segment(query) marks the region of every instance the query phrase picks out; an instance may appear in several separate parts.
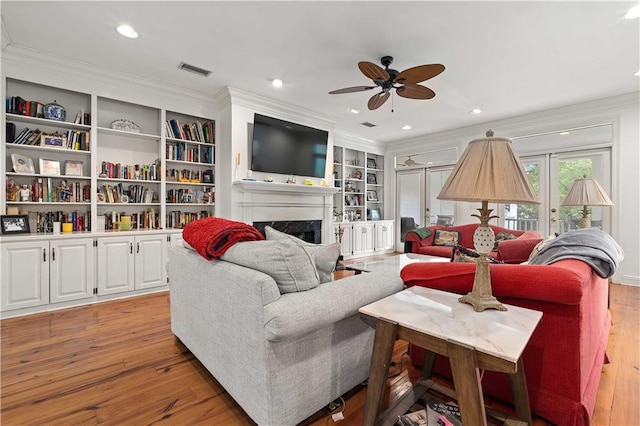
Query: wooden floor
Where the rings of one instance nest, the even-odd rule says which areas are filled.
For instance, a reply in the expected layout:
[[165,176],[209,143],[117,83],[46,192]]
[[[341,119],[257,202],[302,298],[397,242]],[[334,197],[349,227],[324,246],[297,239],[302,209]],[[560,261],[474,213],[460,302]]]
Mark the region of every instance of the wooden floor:
[[[168,292],[0,321],[1,339],[1,365],[0,424],[5,425],[48,425],[93,424],[138,425],[157,423],[176,425],[198,424],[217,425],[254,425],[251,420],[189,352],[176,342],[170,330]],[[611,309],[614,323],[609,341],[608,354],[612,363],[604,367],[593,425],[640,425],[640,331],[640,288],[612,284]],[[401,365],[394,367],[397,375],[389,379],[391,385],[387,401],[392,401],[404,392],[418,376],[418,372],[403,354],[407,344],[398,341],[394,357]],[[366,388],[347,399],[340,425],[361,425]],[[333,421],[327,413],[320,413],[305,423],[317,426],[331,425]],[[547,425],[546,421],[535,419],[535,426]]]

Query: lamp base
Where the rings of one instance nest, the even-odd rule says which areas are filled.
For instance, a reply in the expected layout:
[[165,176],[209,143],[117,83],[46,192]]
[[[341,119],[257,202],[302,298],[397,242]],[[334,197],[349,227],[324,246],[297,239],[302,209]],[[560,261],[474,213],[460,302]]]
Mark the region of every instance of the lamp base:
[[474,311],[479,312],[483,311],[487,309],[493,309],[501,311],[507,311],[507,308],[501,303],[492,295],[481,295],[472,291],[458,299],[460,303],[466,303],[472,305],[474,309]]

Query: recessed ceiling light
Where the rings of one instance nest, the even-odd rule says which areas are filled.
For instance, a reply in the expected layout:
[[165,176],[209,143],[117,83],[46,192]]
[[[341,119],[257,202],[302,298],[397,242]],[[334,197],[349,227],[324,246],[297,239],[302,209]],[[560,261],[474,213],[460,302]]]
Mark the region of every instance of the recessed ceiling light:
[[409,125],[404,125],[402,128],[402,130],[410,130],[412,127]]
[[638,71],[633,75],[636,76],[640,77],[640,70]]
[[473,115],[476,115],[482,113],[482,111],[480,109],[476,108],[472,110],[469,113]]
[[138,38],[138,34],[131,26],[127,25],[120,25],[116,30],[122,35],[129,38]]
[[640,5],[636,5],[636,6],[632,8],[626,13],[624,17],[627,19],[632,19],[640,17]]
[[355,108],[350,108],[349,111],[354,114],[359,114],[360,110],[361,109]]
[[272,85],[277,88],[282,87],[283,83],[284,82],[280,79],[275,78],[275,79],[272,80]]
[[566,131],[562,131],[564,132],[560,132],[559,134],[565,136],[563,135],[568,135],[572,132]]

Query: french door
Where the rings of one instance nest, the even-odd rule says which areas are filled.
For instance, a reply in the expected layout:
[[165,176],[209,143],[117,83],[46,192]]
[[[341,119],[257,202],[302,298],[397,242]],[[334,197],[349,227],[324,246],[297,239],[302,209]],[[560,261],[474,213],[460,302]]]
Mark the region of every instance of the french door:
[[[559,234],[578,228],[582,214],[582,207],[566,207],[561,205],[572,186],[575,180],[584,176],[597,180],[607,193],[611,195],[611,158],[610,149],[599,149],[548,154],[539,156],[522,158],[523,165],[534,187],[539,195],[540,205],[511,204],[504,207],[504,212],[499,216],[504,217],[504,225],[510,229],[527,230],[538,230],[542,235]],[[609,207],[588,207],[590,214],[592,227],[597,227],[607,232],[611,232],[611,216]]]
[[433,225],[443,220],[449,225],[453,225],[455,202],[437,199],[438,194],[452,171],[452,167],[437,167],[435,168],[418,168],[396,171],[396,185],[397,209],[396,216],[399,220],[396,241],[396,250],[403,249],[404,234],[413,228]]

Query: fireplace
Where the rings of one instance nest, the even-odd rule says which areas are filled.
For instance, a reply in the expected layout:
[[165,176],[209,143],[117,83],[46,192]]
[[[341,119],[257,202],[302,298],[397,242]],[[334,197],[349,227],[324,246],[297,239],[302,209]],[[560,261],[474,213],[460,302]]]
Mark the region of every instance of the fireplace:
[[269,226],[277,230],[299,238],[309,243],[320,244],[322,240],[322,220],[300,220],[296,221],[277,221],[253,222],[253,226],[259,230],[265,236],[265,227]]

